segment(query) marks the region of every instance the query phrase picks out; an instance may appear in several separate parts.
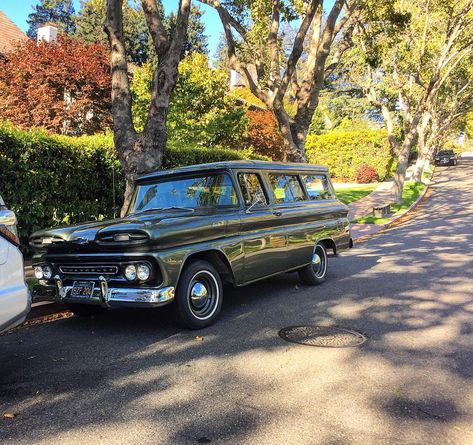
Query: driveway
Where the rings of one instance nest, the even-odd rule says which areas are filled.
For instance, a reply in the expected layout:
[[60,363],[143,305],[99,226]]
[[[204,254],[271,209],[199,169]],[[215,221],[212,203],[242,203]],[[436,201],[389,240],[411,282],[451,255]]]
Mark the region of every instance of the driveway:
[[[383,233],[337,258],[331,258],[328,281],[320,287],[299,287],[296,274],[289,274],[240,289],[229,289],[220,320],[213,326],[198,332],[179,330],[170,322],[168,310],[152,312],[116,312],[97,319],[70,318],[28,328],[0,337],[0,411],[18,414],[12,419],[0,419],[0,443],[5,444],[194,444],[199,443],[272,444],[473,444],[473,163],[463,163],[454,168],[439,168],[431,196],[407,223]],[[358,330],[369,336],[363,347],[336,349],[310,347],[285,342],[277,336],[282,327],[303,324],[337,325]]]

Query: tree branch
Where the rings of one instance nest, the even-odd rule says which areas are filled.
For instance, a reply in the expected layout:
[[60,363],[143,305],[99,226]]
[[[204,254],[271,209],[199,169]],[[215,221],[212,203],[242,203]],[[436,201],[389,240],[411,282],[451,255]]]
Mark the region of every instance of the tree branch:
[[169,47],[169,42],[167,36],[166,31],[159,15],[157,7],[156,0],[141,0],[142,7],[144,12],[149,31],[151,35],[154,45],[158,57],[163,57],[167,51]]
[[246,36],[247,32],[245,28],[235,19],[231,16],[229,12],[222,6],[219,0],[198,0],[199,2],[207,5],[212,7],[218,11],[220,18],[224,17],[225,21],[238,32],[239,35],[246,41]]
[[275,101],[281,102],[287,90],[289,84],[296,69],[296,66],[302,54],[304,41],[318,7],[321,7],[321,0],[311,0],[305,16],[300,26],[295,38],[292,50],[287,61],[285,73],[275,93]]
[[273,85],[275,81],[280,81],[279,66],[279,57],[278,44],[277,40],[280,23],[280,5],[279,0],[273,0],[272,12],[271,17],[271,22],[268,37],[267,39],[269,48],[270,58],[270,71],[271,81]]
[[[120,140],[131,138],[135,135],[132,118],[132,99],[129,86],[126,51],[123,39],[122,6],[123,0],[107,0],[106,7],[106,17],[104,25],[104,29],[109,39],[111,55],[112,91],[111,95],[112,107],[112,112],[114,124],[114,133],[119,141]],[[122,149],[122,145],[116,144],[118,152]]]

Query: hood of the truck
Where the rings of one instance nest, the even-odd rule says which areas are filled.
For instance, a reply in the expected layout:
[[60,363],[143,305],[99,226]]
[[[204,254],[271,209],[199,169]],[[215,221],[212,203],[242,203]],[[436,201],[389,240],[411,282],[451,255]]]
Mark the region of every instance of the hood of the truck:
[[41,230],[34,233],[30,238],[30,246],[37,250],[95,250],[99,248],[116,247],[121,246],[129,248],[145,245],[158,237],[160,228],[171,224],[175,224],[179,221],[200,218],[208,212],[204,210],[193,212],[177,211],[159,212],[147,212],[133,215],[129,217],[70,225]]

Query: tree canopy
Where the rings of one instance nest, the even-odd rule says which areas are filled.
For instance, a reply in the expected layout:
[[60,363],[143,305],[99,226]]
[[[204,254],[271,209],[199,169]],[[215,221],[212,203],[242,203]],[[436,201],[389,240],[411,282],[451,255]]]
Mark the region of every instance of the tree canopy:
[[27,33],[28,37],[36,39],[37,35],[37,31],[39,27],[49,22],[56,24],[60,30],[64,31],[69,34],[73,33],[75,30],[75,24],[73,18],[75,12],[73,4],[73,0],[40,0],[39,4],[33,6],[34,11],[28,16],[27,22],[29,26]]
[[[123,19],[123,31],[128,60],[133,63],[139,65],[149,60],[156,62],[156,55],[153,42],[147,26],[145,15],[141,6],[132,0],[125,0],[122,7]],[[103,28],[106,12],[106,6],[104,0],[81,0],[81,8],[74,17],[76,29],[73,35],[89,43],[107,43],[107,36]],[[193,6],[190,12],[188,28],[185,41],[181,51],[183,58],[186,53],[197,52],[207,54],[207,38],[202,20],[203,13],[198,7]],[[157,12],[169,38],[175,30],[177,16],[173,12],[166,17],[161,0],[156,0],[156,7]]]
[[87,44],[61,34],[55,44],[41,42],[37,44],[35,40],[28,40],[9,55],[6,61],[0,61],[0,118],[8,120],[23,128],[42,127],[52,132],[71,135],[88,134],[103,131],[111,126],[110,105],[110,71],[107,48],[100,44]]

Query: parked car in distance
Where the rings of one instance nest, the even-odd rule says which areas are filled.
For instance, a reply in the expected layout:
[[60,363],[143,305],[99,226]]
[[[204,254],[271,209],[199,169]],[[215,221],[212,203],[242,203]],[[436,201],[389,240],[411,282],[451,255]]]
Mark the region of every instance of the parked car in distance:
[[0,225],[3,225],[13,233],[17,236],[17,219],[15,213],[7,208],[1,196],[0,197]]
[[327,251],[339,252],[352,246],[347,216],[349,208],[337,199],[326,168],[307,164],[290,164],[255,161],[233,161],[191,166],[149,174],[138,178],[127,213],[124,218],[107,221],[100,221],[39,231],[30,236],[30,245],[37,250],[32,260],[36,276],[40,281],[42,294],[64,302],[76,315],[89,315],[115,306],[154,307],[172,303],[179,322],[190,328],[199,328],[212,324],[220,311],[223,295],[222,281],[239,287],[283,272],[298,271],[302,283],[312,285],[325,281],[328,266]]
[[453,150],[441,150],[436,154],[435,159],[435,165],[453,165],[453,166],[457,165],[457,158]]
[[22,323],[23,323],[31,308],[31,297],[24,279],[23,256],[18,248],[19,242],[17,236],[10,231],[5,225],[0,225],[0,332],[10,329]]

